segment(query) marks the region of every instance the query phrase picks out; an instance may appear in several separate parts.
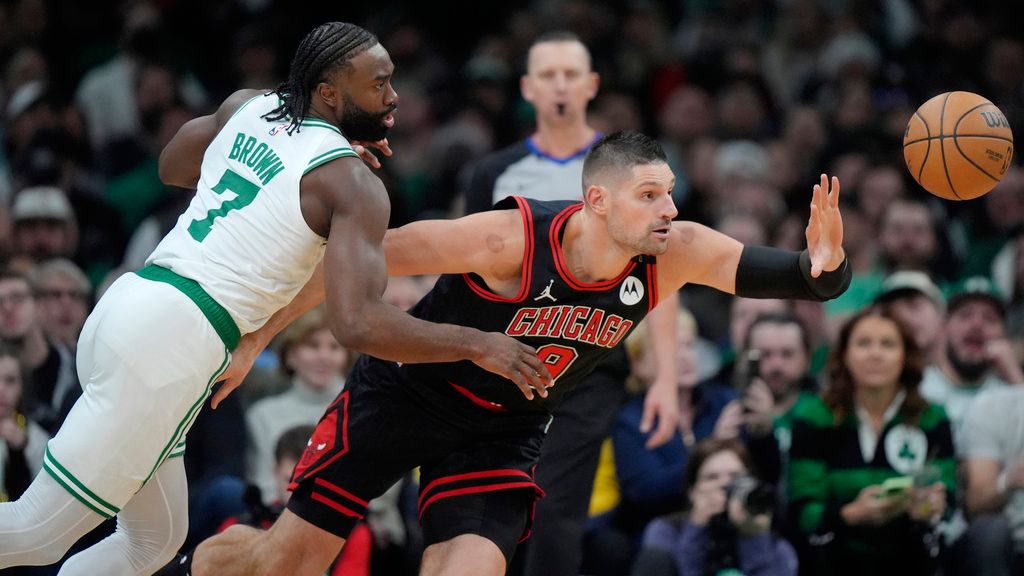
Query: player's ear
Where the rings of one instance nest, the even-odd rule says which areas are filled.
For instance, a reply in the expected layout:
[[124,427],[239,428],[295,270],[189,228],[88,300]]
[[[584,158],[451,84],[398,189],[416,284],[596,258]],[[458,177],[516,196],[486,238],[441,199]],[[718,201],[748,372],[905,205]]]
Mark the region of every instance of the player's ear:
[[338,103],[338,94],[336,89],[328,82],[319,82],[315,89],[315,94],[324,101],[325,104],[332,109],[336,107]]
[[584,200],[587,206],[596,213],[602,214],[607,212],[607,207],[609,191],[601,185],[592,184],[588,186],[584,193]]

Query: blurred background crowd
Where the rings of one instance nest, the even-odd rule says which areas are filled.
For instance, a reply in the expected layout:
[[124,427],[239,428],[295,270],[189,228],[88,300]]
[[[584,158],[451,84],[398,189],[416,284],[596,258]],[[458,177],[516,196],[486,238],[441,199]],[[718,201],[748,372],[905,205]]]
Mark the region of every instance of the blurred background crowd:
[[[981,199],[960,203],[938,200],[916,186],[903,165],[900,140],[915,107],[942,91],[965,90],[985,95],[1002,110],[1018,138],[1024,133],[1024,42],[1018,28],[1024,8],[1015,2],[932,0],[678,0],[361,3],[332,8],[271,0],[126,0],[120,1],[0,0],[0,355],[0,498],[16,498],[41,466],[43,448],[80,393],[73,360],[78,333],[96,298],[117,274],[138,269],[189,200],[191,191],[163,186],[156,171],[159,152],[183,123],[212,109],[238,87],[273,88],[283,79],[296,43],[313,26],[327,20],[353,21],[376,33],[396,64],[397,122],[389,137],[394,154],[379,171],[392,198],[392,225],[463,214],[468,174],[476,160],[532,134],[535,115],[518,91],[527,48],[541,32],[570,29],[589,47],[602,82],[588,119],[600,132],[636,128],[660,139],[678,179],[674,194],[682,219],[702,222],[747,243],[802,250],[811,188],[822,171],[840,177],[846,248],[855,279],[844,296],[826,303],[745,300],[695,286],[680,290],[680,431],[668,445],[650,451],[638,429],[641,395],[652,374],[642,329],[628,342],[631,392],[603,453],[583,542],[583,574],[714,574],[731,567],[748,574],[840,574],[857,566],[883,566],[901,573],[1024,573],[1024,388],[1024,244],[1024,170],[1016,161],[998,187]],[[267,523],[287,496],[282,487],[318,417],[341,389],[354,357],[334,340],[319,309],[294,324],[264,353],[245,386],[216,411],[205,410],[190,435],[186,458],[191,494],[189,547],[232,522]],[[418,556],[415,474],[376,502],[339,562],[338,574],[413,574]],[[406,309],[431,287],[431,278],[392,279],[385,298]],[[911,490],[882,484],[893,475],[912,479]],[[53,574],[51,567],[17,573]]]

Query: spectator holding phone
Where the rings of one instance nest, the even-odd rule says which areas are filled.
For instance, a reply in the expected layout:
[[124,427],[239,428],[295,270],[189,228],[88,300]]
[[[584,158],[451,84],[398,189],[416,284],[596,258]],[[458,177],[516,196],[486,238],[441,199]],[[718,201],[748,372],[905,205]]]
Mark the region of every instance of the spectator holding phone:
[[950,425],[942,407],[925,402],[919,391],[924,361],[920,350],[905,326],[885,308],[871,305],[851,318],[842,327],[829,364],[830,387],[818,401],[798,404],[793,424],[788,481],[791,516],[811,545],[811,556],[800,561],[814,563],[813,573],[837,575],[908,576],[933,574],[938,561],[933,528],[953,498],[955,487],[955,463]]

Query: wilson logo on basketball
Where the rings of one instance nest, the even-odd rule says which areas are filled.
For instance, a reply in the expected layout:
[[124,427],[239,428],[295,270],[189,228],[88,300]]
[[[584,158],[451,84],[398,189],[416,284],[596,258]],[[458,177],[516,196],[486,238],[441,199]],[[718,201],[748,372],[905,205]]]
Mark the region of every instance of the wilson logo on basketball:
[[987,111],[985,112],[980,112],[980,114],[989,128],[994,128],[1003,127],[1008,128],[1009,126],[1008,122],[1003,114],[993,111]]

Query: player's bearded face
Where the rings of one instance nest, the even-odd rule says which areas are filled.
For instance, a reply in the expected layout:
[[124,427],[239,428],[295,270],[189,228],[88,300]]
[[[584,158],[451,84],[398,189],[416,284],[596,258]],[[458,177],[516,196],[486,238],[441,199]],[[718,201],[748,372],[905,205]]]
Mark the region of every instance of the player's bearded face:
[[386,108],[380,112],[374,113],[363,109],[346,96],[342,96],[343,106],[341,117],[339,121],[342,132],[351,140],[370,141],[377,141],[386,137],[389,129],[384,120],[388,115],[393,113],[397,106],[393,105]]

